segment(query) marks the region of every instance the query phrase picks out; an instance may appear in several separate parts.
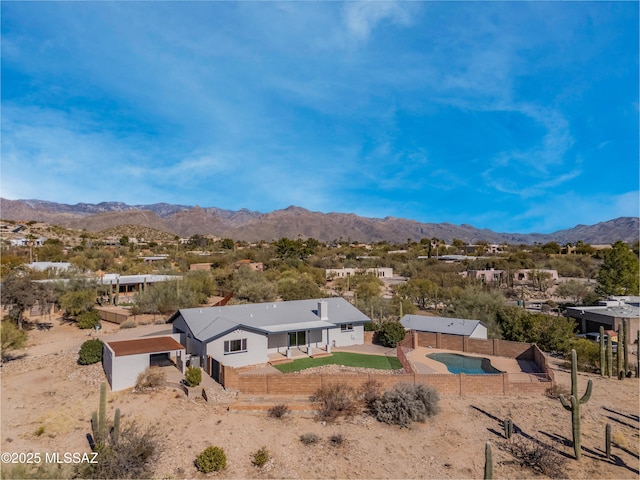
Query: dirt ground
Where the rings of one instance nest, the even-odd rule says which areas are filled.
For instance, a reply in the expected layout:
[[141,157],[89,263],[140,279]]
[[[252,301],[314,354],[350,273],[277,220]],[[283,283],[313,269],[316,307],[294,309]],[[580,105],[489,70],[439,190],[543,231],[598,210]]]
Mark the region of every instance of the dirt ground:
[[[148,394],[138,394],[127,391],[108,394],[108,413],[112,419],[115,408],[121,408],[124,421],[131,420],[156,425],[162,434],[164,450],[156,468],[156,478],[208,478],[194,467],[195,457],[209,445],[224,447],[228,460],[227,470],[215,476],[225,478],[483,478],[485,441],[493,442],[494,474],[497,479],[544,477],[518,465],[512,456],[498,447],[503,441],[502,419],[510,415],[518,432],[550,446],[566,460],[565,473],[568,478],[584,479],[601,478],[610,479],[639,478],[639,391],[637,378],[621,381],[579,374],[580,393],[584,392],[588,377],[593,380],[593,393],[589,401],[581,407],[583,456],[580,462],[573,460],[571,442],[571,414],[563,408],[558,400],[545,397],[471,397],[441,396],[439,415],[412,428],[402,429],[380,423],[364,415],[334,424],[323,424],[315,420],[310,410],[301,410],[282,419],[269,419],[265,411],[239,410],[234,404],[301,402],[305,399],[257,399],[233,395],[220,389],[216,396],[222,403],[206,403],[202,400],[189,400],[183,393],[170,389]],[[99,384],[106,379],[100,365],[80,366],[76,364],[78,348],[88,337],[86,332],[53,319],[50,331],[30,331],[30,344],[18,359],[4,364],[1,369],[1,452],[90,452],[86,436],[90,431],[90,413],[98,408]],[[167,325],[150,325],[124,330],[106,323],[100,337],[128,338],[155,334],[168,330]],[[260,470],[251,463],[252,454],[265,445],[273,458]],[[612,461],[604,459],[605,426],[608,422],[613,426]],[[570,375],[554,360],[556,379],[560,385],[570,386]],[[302,444],[300,435],[313,432],[321,437],[321,443],[309,446]],[[341,435],[344,441],[339,447],[328,440],[333,435]],[[12,478],[4,465],[2,478]]]

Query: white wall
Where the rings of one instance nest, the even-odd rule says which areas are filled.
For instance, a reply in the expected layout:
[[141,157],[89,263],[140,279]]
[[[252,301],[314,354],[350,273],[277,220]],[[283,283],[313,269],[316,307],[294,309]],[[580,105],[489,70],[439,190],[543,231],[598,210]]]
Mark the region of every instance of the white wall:
[[478,324],[469,337],[470,338],[487,339],[487,329],[484,325]]
[[138,375],[150,366],[150,353],[122,356],[118,357],[113,357],[112,368],[112,376],[111,387],[112,391],[117,391],[129,388],[134,387],[137,380]]
[[[268,362],[268,344],[266,335],[256,333],[238,329],[207,344],[206,349],[206,353],[221,363],[229,366],[236,367],[261,364]],[[224,354],[224,342],[228,340],[238,340],[247,338],[247,351],[243,352]]]
[[338,328],[329,330],[329,337],[330,345],[337,347],[364,344],[364,325],[360,323],[353,324],[353,331],[342,331],[338,324]]

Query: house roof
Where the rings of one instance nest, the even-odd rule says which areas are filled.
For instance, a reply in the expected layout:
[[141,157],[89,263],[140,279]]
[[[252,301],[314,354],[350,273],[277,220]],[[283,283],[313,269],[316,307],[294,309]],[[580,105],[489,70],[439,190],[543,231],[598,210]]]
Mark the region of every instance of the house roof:
[[[346,323],[369,322],[369,318],[341,297],[327,298],[281,302],[262,303],[203,308],[180,309],[170,321],[182,316],[194,337],[201,341],[211,340],[237,328],[244,328],[268,334],[300,330],[311,330],[327,328],[335,328],[340,324]],[[326,318],[322,319],[318,314],[319,302],[326,302]]]
[[129,340],[117,341],[109,341],[105,342],[113,350],[116,357],[148,353],[159,353],[184,349],[185,347],[171,337],[165,336],[160,337],[153,337]]
[[404,315],[400,321],[405,328],[411,330],[450,334],[468,336],[472,334],[479,325],[486,326],[479,320],[474,320],[454,318],[436,317],[417,315]]
[[108,273],[98,279],[99,283],[108,285],[109,283],[114,285],[118,283],[122,285],[140,284],[147,283],[153,283],[174,280],[178,280],[182,278],[181,276],[149,274],[131,275],[124,275]]

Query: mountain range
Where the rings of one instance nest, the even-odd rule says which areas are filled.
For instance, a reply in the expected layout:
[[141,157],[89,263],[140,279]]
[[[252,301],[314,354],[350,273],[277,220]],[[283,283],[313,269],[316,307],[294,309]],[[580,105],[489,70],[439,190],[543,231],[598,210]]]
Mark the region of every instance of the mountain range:
[[2,219],[22,222],[38,221],[74,229],[98,232],[123,225],[135,225],[147,227],[185,237],[198,234],[232,238],[237,240],[254,241],[264,240],[269,241],[283,237],[294,238],[305,238],[312,237],[322,241],[345,240],[368,242],[384,241],[403,242],[408,239],[437,238],[450,242],[455,238],[471,243],[482,241],[493,243],[526,244],[543,243],[554,241],[563,244],[581,241],[591,244],[608,244],[621,240],[631,243],[637,241],[639,236],[639,217],[622,217],[593,225],[579,225],[575,227],[550,233],[501,233],[464,224],[458,225],[447,223],[421,223],[413,220],[392,217],[380,218],[361,217],[354,214],[313,212],[293,205],[285,209],[264,213],[243,209],[236,211],[217,208],[160,203],[145,205],[129,205],[121,202],[81,203],[71,205],[39,200],[12,200],[0,198],[0,215]]

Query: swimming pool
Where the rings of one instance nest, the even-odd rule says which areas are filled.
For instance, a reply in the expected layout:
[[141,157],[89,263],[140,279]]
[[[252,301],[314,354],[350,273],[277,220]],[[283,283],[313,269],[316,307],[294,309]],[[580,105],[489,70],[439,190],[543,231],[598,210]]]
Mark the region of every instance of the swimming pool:
[[449,353],[434,353],[432,354],[427,354],[426,357],[440,362],[446,365],[450,373],[457,374],[461,373],[470,374],[499,374],[504,373],[492,366],[490,360],[486,358],[466,356],[465,355]]

